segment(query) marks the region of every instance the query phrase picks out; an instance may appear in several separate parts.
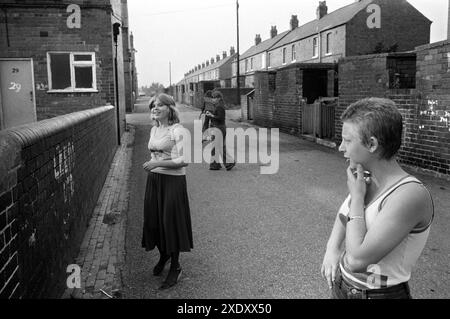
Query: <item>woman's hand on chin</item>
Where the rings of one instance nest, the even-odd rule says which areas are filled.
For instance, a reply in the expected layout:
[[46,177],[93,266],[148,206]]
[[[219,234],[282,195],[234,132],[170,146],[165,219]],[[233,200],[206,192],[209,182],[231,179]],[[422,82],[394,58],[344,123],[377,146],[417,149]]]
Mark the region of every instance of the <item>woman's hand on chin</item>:
[[360,199],[364,200],[366,194],[367,188],[367,186],[364,177],[364,170],[362,166],[363,165],[357,164],[356,167],[356,174],[354,174],[354,172],[351,166],[350,165],[347,169],[347,183],[348,187],[352,200]]

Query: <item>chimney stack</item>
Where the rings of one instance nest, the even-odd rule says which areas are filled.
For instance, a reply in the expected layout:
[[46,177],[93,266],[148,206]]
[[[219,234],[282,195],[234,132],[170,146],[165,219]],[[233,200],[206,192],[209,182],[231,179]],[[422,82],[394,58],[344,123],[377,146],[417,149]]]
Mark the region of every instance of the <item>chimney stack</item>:
[[223,59],[227,58],[227,52],[225,51],[223,51],[223,55],[222,53]]
[[326,1],[319,1],[319,5],[316,12],[317,14],[317,19],[321,19],[322,18],[326,15],[327,15],[328,8],[326,4]]
[[202,63],[202,68],[205,68],[206,64],[205,66],[205,63]]
[[234,55],[236,52],[235,53],[235,48],[232,46],[230,49],[230,56]]
[[207,65],[205,66],[209,66],[209,60],[207,60],[205,64]]
[[261,38],[260,34],[256,34],[255,39],[255,44],[256,46],[260,44],[261,42]]
[[211,58],[210,63],[211,65],[215,63],[215,59],[213,58]]
[[216,57],[216,62],[219,62],[220,60],[220,55],[217,54]]
[[271,38],[273,38],[277,36],[277,30],[276,26],[272,26],[271,29],[270,34]]
[[290,25],[291,31],[297,28],[299,24],[298,18],[297,15],[292,15],[290,22]]

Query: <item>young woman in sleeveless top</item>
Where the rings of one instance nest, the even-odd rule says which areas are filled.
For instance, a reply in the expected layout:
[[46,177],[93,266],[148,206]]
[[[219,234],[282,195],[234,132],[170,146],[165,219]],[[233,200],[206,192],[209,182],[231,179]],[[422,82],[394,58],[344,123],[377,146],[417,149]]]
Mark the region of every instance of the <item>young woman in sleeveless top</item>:
[[186,175],[186,164],[183,157],[183,150],[180,142],[184,128],[180,125],[178,116],[173,98],[165,94],[159,94],[150,104],[152,119],[156,122],[151,131],[148,146],[151,158],[148,162],[144,163],[143,167],[148,173],[145,195],[144,210],[144,220],[142,242],[142,247],[149,251],[157,247],[160,254],[159,260],[153,269],[153,275],[158,276],[162,273],[167,262],[171,261],[170,269],[167,276],[160,289],[166,289],[176,284],[181,274],[181,267],[179,261],[179,252],[189,252],[193,247],[193,241],[189,203],[187,192]]
[[351,104],[341,117],[343,122],[342,143],[339,148],[349,163],[347,171],[347,183],[349,195],[339,209],[328,243],[321,270],[322,275],[327,281],[333,298],[346,299],[369,299],[384,298],[407,299],[411,298],[408,282],[411,276],[411,272],[426,244],[434,214],[433,202],[430,193],[420,181],[403,170],[394,157],[401,147],[402,127],[402,118],[393,101],[387,99],[369,98]]

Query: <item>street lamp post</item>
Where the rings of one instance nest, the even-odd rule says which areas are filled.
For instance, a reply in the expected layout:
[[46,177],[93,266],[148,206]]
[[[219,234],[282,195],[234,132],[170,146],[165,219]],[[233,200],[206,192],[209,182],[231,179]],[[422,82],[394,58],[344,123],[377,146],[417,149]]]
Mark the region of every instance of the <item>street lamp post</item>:
[[241,103],[240,98],[241,100],[240,91],[240,57],[239,38],[239,4],[238,0],[236,0],[236,6],[237,26],[237,68],[236,66],[237,74],[237,100],[238,104],[236,105],[241,105]]

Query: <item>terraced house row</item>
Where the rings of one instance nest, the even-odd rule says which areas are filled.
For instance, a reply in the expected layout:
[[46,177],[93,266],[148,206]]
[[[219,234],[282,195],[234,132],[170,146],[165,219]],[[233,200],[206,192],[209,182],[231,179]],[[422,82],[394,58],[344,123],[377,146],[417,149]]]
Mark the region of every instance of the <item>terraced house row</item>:
[[[294,64],[307,63],[337,63],[340,58],[349,56],[362,55],[379,52],[394,51],[399,52],[413,50],[417,46],[429,43],[431,21],[405,0],[361,0],[329,13],[326,1],[320,1],[316,11],[316,20],[301,24],[297,15],[292,15],[290,22],[290,29],[278,34],[277,26],[271,26],[269,38],[263,41],[260,34],[255,35],[255,44],[240,55],[240,87],[247,88],[254,88],[254,76],[256,72],[274,70]],[[204,92],[212,87],[221,88],[237,88],[237,56],[225,67],[231,68],[231,82],[227,71],[215,79],[202,78],[202,74],[209,72],[212,67],[207,65],[200,65],[189,71],[176,87],[176,95],[179,101],[190,102],[190,97]],[[194,105],[202,103],[194,101]]]
[[[432,22],[406,0],[361,0],[329,13],[325,1],[319,1],[316,20],[301,24],[296,15],[291,15],[290,29],[278,34],[277,26],[271,26],[269,39],[262,41],[260,33],[256,35],[254,44],[239,57],[240,83],[241,91],[240,102],[229,98],[228,105],[240,104],[243,119],[267,128],[278,128],[283,132],[311,140],[335,149],[340,142],[342,125],[339,117],[350,104],[364,97],[386,97],[395,100],[403,113],[405,121],[404,145],[400,152],[400,161],[409,166],[427,171],[434,175],[450,177],[450,94],[450,41],[444,41],[430,44],[430,30]],[[215,88],[227,93],[224,98],[237,96],[237,56],[231,62],[231,81],[210,81],[190,76],[202,73],[204,69],[200,67],[179,82],[175,94],[178,101],[200,107],[203,103],[202,97],[206,89]]]

